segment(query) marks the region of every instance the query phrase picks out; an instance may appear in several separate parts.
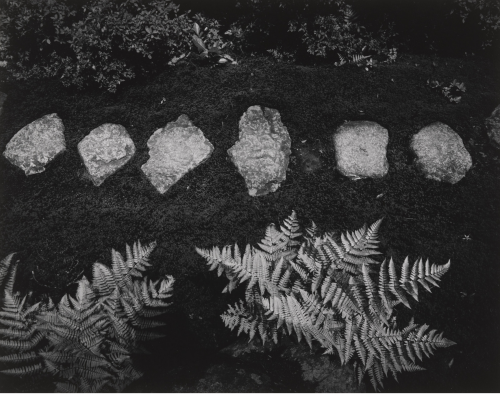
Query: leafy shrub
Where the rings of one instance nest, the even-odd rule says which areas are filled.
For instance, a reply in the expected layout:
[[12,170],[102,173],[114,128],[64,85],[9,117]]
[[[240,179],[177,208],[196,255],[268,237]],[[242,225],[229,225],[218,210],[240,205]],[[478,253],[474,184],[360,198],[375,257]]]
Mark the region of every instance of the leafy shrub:
[[432,355],[436,348],[454,345],[435,330],[428,331],[429,326],[416,324],[412,319],[400,326],[397,307],[401,304],[411,309],[409,296],[418,301],[419,285],[429,291],[449,269],[450,264],[436,265],[419,259],[411,266],[407,257],[402,266],[399,278],[393,260],[379,262],[370,257],[380,254],[377,250],[377,236],[381,220],[352,232],[337,234],[329,231],[321,235],[314,223],[302,233],[294,211],[278,229],[271,224],[258,247],[247,245],[244,253],[240,254],[239,246],[196,250],[219,275],[224,273],[230,282],[224,290],[230,292],[241,285],[245,287],[245,299],[231,307],[221,316],[226,326],[248,334],[251,340],[258,334],[263,342],[270,340],[277,342],[279,335],[296,335],[299,342],[303,337],[312,349],[314,339],[329,354],[337,354],[343,365],[353,359],[360,383],[366,371],[374,388],[382,385],[383,377],[390,373],[396,378],[401,371],[416,371],[424,369],[415,363]]
[[470,52],[487,54],[491,52],[495,53],[495,49],[500,45],[500,36],[498,32],[500,21],[500,2],[493,0],[408,0],[369,2],[361,0],[354,0],[359,12],[377,21],[386,18],[393,23],[398,35],[399,46],[407,50],[426,53],[436,53],[455,56],[463,56],[465,52]]
[[391,41],[394,35],[389,25],[385,27],[380,26],[371,32],[355,15],[353,2],[348,0],[273,0],[269,1],[255,0],[242,0],[237,2],[237,9],[239,17],[231,25],[230,33],[237,32],[241,48],[247,51],[268,52],[278,61],[289,61],[306,58],[316,57],[332,59],[339,59],[338,54],[349,60],[355,55],[359,55],[365,50],[365,54],[372,54],[388,55]]
[[449,85],[445,86],[444,83],[440,82],[436,80],[431,80],[427,80],[427,85],[432,89],[441,89],[441,93],[451,102],[458,103],[461,101],[462,95],[466,90],[465,84],[458,82],[455,78]]
[[312,55],[325,58],[335,54],[342,58],[352,59],[356,55],[361,56],[362,53],[377,54],[389,54],[389,49],[388,44],[393,35],[390,29],[383,29],[376,34],[368,31],[366,27],[357,22],[357,18],[352,6],[348,4],[345,0],[336,0],[334,3],[337,12],[326,15],[317,15],[311,23],[294,21],[289,21],[289,31],[301,33],[302,42],[306,45],[308,53]]
[[218,31],[219,26],[217,21],[195,15],[193,19],[187,14],[179,14],[179,7],[168,0],[124,0],[89,0],[81,4],[71,4],[69,0],[32,0],[22,1],[7,0],[5,13],[0,18],[0,26],[9,38],[8,63],[15,79],[23,79],[59,77],[65,86],[75,85],[80,89],[96,82],[99,87],[114,92],[123,81],[134,78],[138,74],[163,67],[175,56],[187,53],[192,46],[192,32],[193,20],[197,22],[206,33],[205,41],[211,45],[222,41]]
[[105,390],[121,391],[142,374],[133,367],[130,356],[142,341],[163,336],[147,329],[164,325],[149,318],[165,313],[169,304],[165,300],[171,296],[174,280],[171,276],[153,282],[142,275],[148,265],[148,259],[155,246],[154,242],[143,248],[138,241],[131,249],[127,244],[125,260],[117,251],[112,251],[112,268],[96,262],[93,267],[93,280],[91,284],[85,277],[79,280],[75,296],[65,294],[57,306],[49,299],[48,303],[37,303],[30,306],[26,305],[27,296],[22,297],[13,291],[17,263],[12,264],[13,258],[12,254],[0,262],[0,287],[4,290],[0,311],[0,347],[15,353],[0,357],[0,363],[11,364],[10,368],[1,370],[0,373],[17,376],[42,373],[47,373],[56,377],[56,390],[67,392],[97,392]]
[[479,27],[482,33],[480,46],[484,49],[500,43],[499,37],[500,29],[500,2],[496,1],[482,0],[455,0],[450,15],[454,14],[458,15],[462,23]]
[[[216,26],[209,28],[208,26],[202,30],[196,21],[193,26],[193,33],[192,37],[194,45],[198,49],[199,55],[202,58],[218,64],[225,64],[229,62],[232,64],[236,64],[233,58],[229,55],[223,52],[232,46],[229,42],[224,42],[219,34],[219,29],[220,25],[216,22],[211,24]],[[197,15],[198,19],[205,20],[201,15]]]

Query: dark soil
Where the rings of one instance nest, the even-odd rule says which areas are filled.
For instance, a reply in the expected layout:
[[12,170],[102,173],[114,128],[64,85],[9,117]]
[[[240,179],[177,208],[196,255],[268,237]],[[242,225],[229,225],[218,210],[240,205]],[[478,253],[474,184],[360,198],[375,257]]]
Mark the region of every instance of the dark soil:
[[[429,323],[458,345],[437,351],[435,357],[422,363],[428,371],[403,374],[398,383],[388,378],[385,383],[386,391],[500,391],[500,170],[499,153],[489,145],[483,121],[500,102],[498,66],[475,58],[459,59],[402,55],[394,65],[381,65],[368,72],[358,67],[304,66],[277,63],[261,58],[242,59],[237,65],[219,69],[186,64],[166,69],[164,73],[126,86],[116,94],[69,91],[56,82],[6,84],[0,89],[8,94],[0,120],[0,150],[20,128],[41,116],[55,112],[63,119],[68,150],[47,166],[46,172],[28,177],[2,157],[0,163],[0,258],[14,251],[21,262],[17,282],[19,290],[32,291],[36,298],[48,293],[56,302],[84,272],[88,277],[94,261],[109,263],[111,247],[123,252],[126,243],[158,241],[158,246],[152,257],[152,275],[171,274],[176,278],[174,303],[165,339],[146,344],[152,355],[137,358],[145,376],[130,388],[135,391],[169,391],[181,379],[201,377],[217,351],[233,341],[236,335],[224,328],[219,316],[237,296],[220,294],[226,282],[209,271],[194,248],[239,243],[240,247],[260,240],[267,224],[279,222],[295,210],[306,225],[312,220],[324,230],[352,230],[385,216],[380,235],[382,250],[401,264],[405,256],[429,258],[432,263],[443,264],[451,259],[451,268],[442,281],[441,287],[421,296],[421,302],[413,307],[416,323]],[[275,193],[260,197],[249,197],[244,181],[226,154],[238,138],[238,120],[251,104],[278,109],[296,148],[305,140],[315,147],[322,146],[320,159],[301,167],[303,160],[292,160],[286,179]],[[160,195],[139,169],[148,158],[147,140],[155,130],[178,118],[185,113],[216,147],[211,158],[181,179],[165,195]],[[333,131],[346,120],[372,120],[389,129],[389,174],[381,179],[349,180],[335,171],[330,141]],[[410,137],[422,127],[437,121],[446,123],[460,135],[475,164],[464,179],[454,185],[424,179],[415,166],[409,150]],[[138,151],[128,164],[97,188],[87,179],[76,144],[95,127],[107,122],[125,125]],[[459,104],[451,103],[443,96],[425,85],[429,77],[447,84],[456,79],[468,88]],[[0,387],[3,391],[45,391],[51,387],[2,377]]]

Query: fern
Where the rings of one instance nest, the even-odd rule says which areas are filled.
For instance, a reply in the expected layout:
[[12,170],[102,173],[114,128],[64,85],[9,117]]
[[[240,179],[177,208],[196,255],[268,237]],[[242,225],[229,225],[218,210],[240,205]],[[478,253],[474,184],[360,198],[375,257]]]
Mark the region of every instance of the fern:
[[245,299],[230,307],[221,317],[226,326],[249,335],[250,340],[258,335],[264,343],[269,340],[277,342],[280,335],[295,335],[300,343],[303,337],[310,347],[315,340],[324,348],[326,354],[336,354],[343,364],[353,361],[360,383],[366,374],[375,389],[383,385],[383,379],[390,374],[397,379],[399,372],[422,370],[416,363],[432,355],[437,348],[455,344],[425,325],[418,325],[411,321],[406,327],[398,327],[394,309],[401,304],[411,309],[410,299],[418,300],[419,286],[430,292],[449,269],[451,263],[436,265],[419,259],[411,265],[407,257],[398,276],[394,260],[379,262],[372,257],[379,255],[377,238],[382,219],[352,232],[320,234],[314,223],[302,233],[294,211],[278,230],[273,224],[267,228],[264,239],[254,248],[248,244],[242,256],[237,245],[208,249],[195,248],[206,260],[211,269],[225,274],[230,283],[223,291],[231,291],[240,285],[246,286]]
[[169,305],[167,299],[171,296],[174,280],[171,276],[154,281],[142,276],[145,269],[150,266],[148,259],[156,244],[143,247],[138,241],[132,248],[127,245],[125,259],[119,252],[112,250],[112,268],[99,263],[94,263],[92,284],[84,276],[79,280],[75,296],[65,294],[56,306],[50,299],[46,305],[36,304],[30,307],[25,306],[26,297],[22,298],[12,292],[15,273],[11,255],[0,262],[0,288],[5,287],[3,302],[0,311],[0,346],[15,353],[0,357],[0,362],[12,365],[0,373],[19,376],[41,373],[55,376],[57,392],[97,392],[105,390],[121,391],[142,374],[133,367],[131,354],[138,349],[139,342],[163,336],[150,330],[164,324],[150,318],[166,312]]

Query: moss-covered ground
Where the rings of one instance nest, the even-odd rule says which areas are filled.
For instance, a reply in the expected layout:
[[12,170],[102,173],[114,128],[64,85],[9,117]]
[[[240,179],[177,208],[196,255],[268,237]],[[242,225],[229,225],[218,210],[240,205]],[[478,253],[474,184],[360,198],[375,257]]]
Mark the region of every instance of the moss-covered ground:
[[[432,294],[423,294],[413,310],[417,323],[425,322],[443,332],[458,345],[438,351],[435,357],[423,363],[428,371],[402,375],[399,384],[388,378],[384,388],[389,391],[500,391],[500,153],[489,145],[483,121],[500,102],[498,66],[477,58],[460,59],[403,55],[392,65],[381,65],[368,72],[358,67],[300,66],[259,58],[241,59],[238,65],[218,69],[187,64],[166,68],[164,73],[125,85],[117,94],[66,90],[57,82],[7,83],[0,89],[8,94],[0,120],[0,150],[21,127],[44,115],[56,112],[64,122],[68,150],[47,166],[46,172],[28,177],[2,157],[0,161],[0,258],[14,251],[21,262],[17,283],[21,291],[32,291],[37,298],[46,293],[57,301],[83,273],[89,276],[94,261],[109,263],[111,247],[123,252],[125,243],[158,241],[158,247],[152,256],[153,274],[171,274],[176,278],[174,304],[167,328],[168,338],[147,345],[152,354],[138,357],[146,375],[130,388],[135,391],[168,391],[174,384],[195,379],[209,363],[214,352],[233,341],[236,336],[224,328],[219,316],[236,297],[220,293],[226,282],[208,269],[194,248],[239,243],[240,247],[260,240],[268,223],[281,221],[294,209],[307,225],[310,218],[324,230],[352,230],[385,216],[380,235],[382,250],[401,264],[405,256],[427,258],[440,265],[451,259],[451,269]],[[248,107],[256,104],[278,109],[296,148],[305,140],[323,147],[322,167],[313,172],[292,159],[286,179],[275,193],[260,197],[249,197],[244,181],[228,158],[227,151],[238,138],[238,120]],[[181,179],[165,195],[160,195],[139,169],[148,158],[147,140],[154,131],[185,113],[216,147],[211,158]],[[389,174],[381,179],[349,180],[336,172],[330,142],[333,131],[346,120],[372,120],[389,129]],[[474,162],[466,177],[455,185],[427,180],[417,171],[409,149],[411,135],[436,120],[450,125],[461,137]],[[95,127],[107,122],[125,125],[138,150],[130,162],[97,188],[87,179],[76,144]],[[456,79],[468,88],[458,105],[426,86],[428,77],[447,84]],[[4,391],[44,389],[24,381],[1,378],[0,385]]]

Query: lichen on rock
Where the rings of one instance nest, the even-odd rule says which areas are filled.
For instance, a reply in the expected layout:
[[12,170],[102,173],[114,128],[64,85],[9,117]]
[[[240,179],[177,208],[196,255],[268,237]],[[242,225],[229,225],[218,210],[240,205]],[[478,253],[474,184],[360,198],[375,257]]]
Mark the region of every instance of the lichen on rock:
[[87,170],[88,174],[94,185],[99,186],[111,175],[126,164],[132,157],[135,153],[135,145],[124,127],[120,125],[107,123],[100,126],[90,132],[78,145],[78,151],[82,159]]
[[42,117],[25,126],[14,135],[7,145],[3,154],[10,162],[24,171],[27,176],[39,173],[45,171],[45,166],[50,162],[58,155],[66,150],[66,146],[64,134],[64,126],[61,119],[54,113]]
[[412,138],[410,147],[416,156],[416,164],[428,179],[447,182],[453,184],[461,180],[472,166],[472,159],[469,153],[466,149],[460,136],[446,124],[437,122],[423,128],[416,134]]
[[333,135],[333,142],[335,153],[337,168],[341,174],[353,179],[382,177],[387,174],[389,167],[386,155],[386,150],[388,142],[388,131],[377,123],[369,121],[353,121],[345,123],[338,127],[336,131]]
[[282,124],[280,115],[277,110],[259,106],[250,106],[239,121],[239,140],[228,150],[228,154],[240,173],[244,177],[250,196],[261,196],[277,190],[282,182],[286,179],[286,171],[288,167],[291,150],[291,140],[286,127]]
[[168,123],[163,129],[159,129],[155,131],[148,141],[148,145],[150,158],[141,168],[145,175],[159,192],[163,194],[183,176],[189,171],[195,168],[210,157],[214,149],[213,145],[205,137],[203,133],[199,128],[195,127],[187,115],[182,115],[174,122]]

